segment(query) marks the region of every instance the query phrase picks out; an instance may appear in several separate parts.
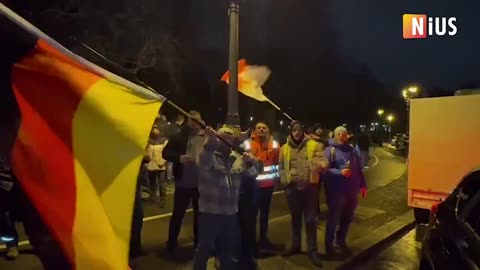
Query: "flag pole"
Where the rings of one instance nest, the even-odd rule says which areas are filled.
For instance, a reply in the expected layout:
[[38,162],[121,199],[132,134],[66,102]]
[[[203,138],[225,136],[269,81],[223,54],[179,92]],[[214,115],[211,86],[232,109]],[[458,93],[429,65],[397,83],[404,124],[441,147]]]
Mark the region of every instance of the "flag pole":
[[[137,76],[134,78],[137,83],[143,87],[153,92],[157,93],[154,89],[138,78],[137,74],[132,73],[131,71],[127,70],[123,67],[117,63],[109,59],[84,43],[81,43],[82,47],[83,46],[104,60],[122,71]],[[205,129],[207,127],[206,124],[201,121],[200,121],[195,118],[189,113],[168,98],[165,98],[164,102],[165,102],[181,113],[188,118],[191,119]],[[217,135],[217,138],[228,146],[232,149],[235,149],[232,144],[229,143],[229,142]]]
[[46,41],[47,43],[67,56],[77,61],[89,70],[113,82],[135,91],[137,94],[149,99],[154,100],[165,101],[165,98],[159,94],[146,89],[119,76],[102,68],[72,52],[46,34],[29,22],[1,3],[0,4],[0,13],[2,14],[14,22],[19,26],[36,37]]
[[279,111],[286,117],[290,120],[293,121],[293,118],[285,112],[277,105],[266,96],[265,95],[263,96],[267,99],[265,100],[270,103],[273,107]]

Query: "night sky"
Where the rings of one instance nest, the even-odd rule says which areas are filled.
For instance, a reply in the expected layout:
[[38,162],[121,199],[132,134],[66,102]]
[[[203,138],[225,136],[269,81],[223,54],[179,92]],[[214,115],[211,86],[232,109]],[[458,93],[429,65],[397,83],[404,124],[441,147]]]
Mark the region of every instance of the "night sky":
[[[470,0],[436,0],[416,1],[412,0],[392,1],[366,0],[359,1],[341,0],[335,0],[333,12],[344,52],[357,59],[367,62],[371,67],[379,79],[396,87],[403,87],[404,83],[417,82],[428,87],[434,86],[448,88],[455,88],[464,83],[473,82],[480,82],[480,23],[478,15],[480,8],[480,1]],[[434,37],[418,40],[404,40],[402,36],[402,17],[403,13],[424,14],[434,17],[456,17],[458,31],[455,36]]]
[[[392,91],[396,91],[411,83],[415,83],[425,87],[437,87],[449,89],[455,89],[466,83],[480,83],[480,22],[478,18],[478,13],[480,9],[480,1],[470,0],[428,0],[424,1],[412,0],[393,0],[388,1],[372,0],[353,1],[349,0],[321,1],[322,6],[327,2],[330,6],[329,19],[339,34],[339,43],[344,54],[369,65],[379,80],[391,87]],[[404,40],[402,36],[402,17],[403,13],[426,14],[433,17],[456,17],[458,33],[454,36],[437,37],[433,36],[420,40]],[[214,22],[213,17],[225,16],[225,10],[222,6],[205,5],[194,2],[196,13],[196,27],[201,37],[198,46],[226,50],[226,25],[219,25],[218,20]],[[259,36],[258,45],[262,42],[263,23],[268,24],[268,17],[261,14],[273,10],[269,5],[280,6],[292,0],[279,0],[271,2],[270,0],[255,0],[256,21],[252,21]],[[241,38],[245,38],[244,27],[241,31]],[[284,14],[285,17],[291,18],[292,14]],[[292,20],[292,25],[297,23]]]

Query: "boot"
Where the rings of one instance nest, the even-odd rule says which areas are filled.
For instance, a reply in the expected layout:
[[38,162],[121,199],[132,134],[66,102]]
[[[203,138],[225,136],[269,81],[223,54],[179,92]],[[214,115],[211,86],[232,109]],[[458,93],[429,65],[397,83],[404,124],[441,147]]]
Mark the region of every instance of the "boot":
[[293,256],[299,254],[301,254],[301,248],[297,246],[291,245],[286,249],[282,255],[282,256],[286,257]]
[[314,266],[318,267],[322,267],[323,265],[320,256],[317,251],[311,251],[313,252],[309,252],[308,256]]
[[342,252],[337,246],[334,246],[330,247],[326,247],[326,259],[332,261],[336,261],[343,260]]
[[[175,255],[175,251],[177,247],[177,242],[175,242],[167,241],[166,244],[166,250],[169,256],[173,256]],[[196,250],[196,247],[193,248]]]
[[258,244],[259,250],[269,251],[273,251],[274,250],[274,246],[269,239],[265,238],[261,240],[260,240]]
[[138,242],[132,242],[130,246],[129,254],[130,258],[134,259],[135,258],[147,255],[147,253],[143,248],[142,244]]
[[350,249],[346,243],[341,243],[336,245],[338,246],[341,253],[344,257],[349,257],[353,255],[353,253],[351,249]]

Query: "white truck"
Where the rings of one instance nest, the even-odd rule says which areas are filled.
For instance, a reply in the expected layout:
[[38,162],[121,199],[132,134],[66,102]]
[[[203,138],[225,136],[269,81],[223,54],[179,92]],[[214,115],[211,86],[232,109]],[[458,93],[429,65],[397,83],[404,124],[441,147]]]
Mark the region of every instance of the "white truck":
[[434,203],[444,200],[462,179],[464,175],[480,165],[480,95],[475,93],[479,91],[456,91],[456,96],[445,97],[413,99],[410,102],[410,126],[408,166],[408,205],[414,208],[415,217],[418,223],[427,223],[429,215],[429,211]]

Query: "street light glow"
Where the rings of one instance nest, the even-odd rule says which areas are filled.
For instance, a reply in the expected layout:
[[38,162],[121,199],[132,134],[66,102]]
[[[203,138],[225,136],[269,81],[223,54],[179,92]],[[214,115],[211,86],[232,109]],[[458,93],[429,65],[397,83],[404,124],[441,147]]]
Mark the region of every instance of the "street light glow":
[[250,121],[253,121],[253,117],[250,117]]
[[378,109],[377,113],[380,117],[381,116],[384,114],[384,110],[382,109]]
[[402,96],[405,98],[407,98],[407,90],[403,90],[402,92]]
[[411,93],[417,93],[418,89],[417,87],[411,87],[407,90]]
[[283,120],[281,120],[280,123],[280,125],[283,125]]
[[392,115],[388,115],[387,118],[388,121],[391,122],[394,120],[394,116]]

